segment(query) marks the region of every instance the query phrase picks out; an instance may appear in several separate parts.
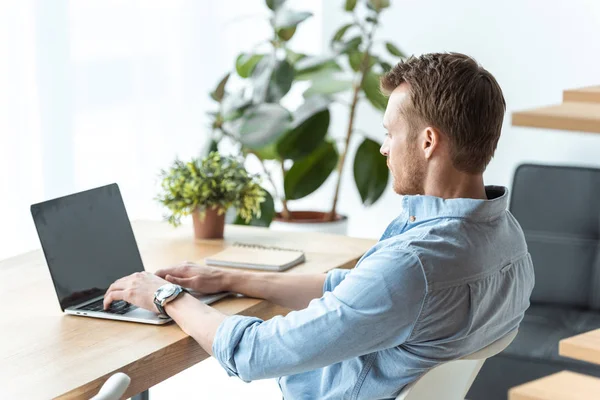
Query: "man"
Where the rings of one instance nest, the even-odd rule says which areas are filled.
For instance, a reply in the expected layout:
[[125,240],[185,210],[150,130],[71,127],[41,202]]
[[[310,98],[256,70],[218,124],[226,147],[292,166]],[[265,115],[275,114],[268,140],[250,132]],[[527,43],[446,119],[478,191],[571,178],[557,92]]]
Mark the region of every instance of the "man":
[[185,293],[164,306],[167,313],[230,373],[246,381],[277,377],[285,399],[393,399],[404,386],[438,364],[476,352],[517,328],[525,312],[534,283],[533,268],[522,231],[507,209],[508,193],[505,187],[484,186],[482,175],[497,146],[506,105],[500,87],[492,75],[467,56],[455,53],[427,54],[400,63],[381,79],[382,90],[390,96],[383,123],[387,133],[381,149],[392,175],[394,191],[403,195],[401,214],[391,222],[378,243],[364,255],[354,270],[334,270],[325,275],[298,275],[228,271],[190,264],[157,271],[157,275],[139,274],[116,281],[108,290],[104,304],[121,299],[154,311],[153,299],[156,289],[169,282],[207,293],[225,290],[261,298],[298,311],[266,321],[250,317],[224,315]]

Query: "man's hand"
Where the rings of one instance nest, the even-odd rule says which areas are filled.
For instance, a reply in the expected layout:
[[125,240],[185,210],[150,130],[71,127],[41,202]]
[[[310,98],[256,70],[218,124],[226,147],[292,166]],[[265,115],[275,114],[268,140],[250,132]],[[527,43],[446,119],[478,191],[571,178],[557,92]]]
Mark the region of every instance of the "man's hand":
[[181,265],[158,270],[155,274],[169,282],[188,288],[200,293],[207,294],[215,293],[227,290],[226,286],[225,272],[216,268],[209,267],[187,262],[181,263]]
[[156,306],[154,304],[154,295],[157,289],[168,282],[161,278],[149,272],[138,272],[118,280],[111,285],[107,291],[104,298],[104,309],[107,309],[113,301],[123,300],[127,302],[150,311],[157,312]]

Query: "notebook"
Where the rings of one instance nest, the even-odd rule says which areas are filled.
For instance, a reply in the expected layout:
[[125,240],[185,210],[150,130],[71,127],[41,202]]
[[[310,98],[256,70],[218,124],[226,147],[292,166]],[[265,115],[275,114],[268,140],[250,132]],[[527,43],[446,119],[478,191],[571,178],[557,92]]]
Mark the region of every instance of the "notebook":
[[285,249],[277,247],[265,246],[254,244],[233,243],[233,245],[220,252],[205,259],[206,265],[213,266],[244,268],[273,271],[283,271],[292,267],[305,261],[305,256],[303,252],[299,250]]

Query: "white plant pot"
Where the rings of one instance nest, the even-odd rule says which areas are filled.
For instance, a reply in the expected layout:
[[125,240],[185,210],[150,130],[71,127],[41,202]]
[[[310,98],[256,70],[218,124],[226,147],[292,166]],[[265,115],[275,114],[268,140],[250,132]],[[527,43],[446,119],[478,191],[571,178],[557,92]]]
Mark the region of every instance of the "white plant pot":
[[[330,222],[324,222],[317,219],[294,219],[291,221],[287,221],[275,219],[271,222],[270,228],[277,231],[311,232],[316,232],[347,235],[348,227],[348,218],[344,216],[340,216],[338,220]],[[302,212],[293,212],[297,214]]]

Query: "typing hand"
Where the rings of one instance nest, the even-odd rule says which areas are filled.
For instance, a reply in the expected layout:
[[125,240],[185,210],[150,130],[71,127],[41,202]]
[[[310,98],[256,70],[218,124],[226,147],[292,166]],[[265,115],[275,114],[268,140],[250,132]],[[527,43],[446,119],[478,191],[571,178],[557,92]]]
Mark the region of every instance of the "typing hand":
[[158,270],[156,275],[170,282],[190,289],[203,294],[208,294],[226,291],[225,274],[222,270],[215,268],[200,265],[188,262],[185,262],[179,265]]
[[154,295],[157,289],[168,282],[149,272],[138,272],[120,279],[113,283],[106,292],[104,299],[104,309],[107,309],[113,301],[123,300],[136,306],[152,311],[156,312],[156,307],[154,304]]

